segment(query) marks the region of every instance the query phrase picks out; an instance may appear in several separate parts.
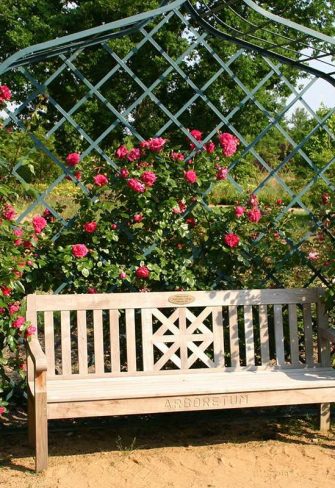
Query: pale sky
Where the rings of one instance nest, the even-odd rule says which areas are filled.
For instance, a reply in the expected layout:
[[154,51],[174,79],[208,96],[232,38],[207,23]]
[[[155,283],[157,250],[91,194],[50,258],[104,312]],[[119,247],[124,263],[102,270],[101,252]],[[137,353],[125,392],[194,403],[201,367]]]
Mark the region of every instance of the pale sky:
[[[335,105],[335,86],[333,86],[325,80],[319,78],[314,84],[304,95],[304,100],[315,110],[319,108],[322,103],[329,108],[333,108]],[[317,61],[313,61],[308,64],[313,67],[317,69],[321,69],[326,72],[330,72],[335,71],[335,66],[330,66],[326,64],[321,63]],[[299,107],[299,108],[304,106],[301,103],[297,102],[291,109],[288,113],[289,116],[293,112]],[[310,80],[303,80],[300,84],[305,86]],[[333,64],[331,58],[323,58],[327,62]],[[291,96],[288,100],[290,100],[295,97]]]

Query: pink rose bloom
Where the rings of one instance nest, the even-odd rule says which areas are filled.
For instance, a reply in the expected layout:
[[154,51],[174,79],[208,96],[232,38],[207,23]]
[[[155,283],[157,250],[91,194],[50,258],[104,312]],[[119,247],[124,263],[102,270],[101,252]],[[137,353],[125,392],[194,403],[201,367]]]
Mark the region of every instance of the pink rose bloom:
[[34,247],[32,242],[28,240],[24,240],[23,243],[23,245],[25,249],[29,249],[29,250],[33,248]]
[[122,281],[123,280],[127,278],[127,277],[126,273],[122,271],[121,273],[120,271],[119,277]]
[[0,307],[0,315],[4,314],[6,311],[7,310],[3,307]]
[[186,224],[187,222],[188,226],[192,228],[196,226],[196,219],[194,217],[190,217],[186,219]]
[[319,253],[315,251],[311,251],[311,253],[310,251],[307,257],[308,260],[313,261],[317,261],[319,258]]
[[248,218],[250,222],[258,223],[262,216],[262,214],[258,207],[254,207],[254,208],[248,211],[247,214]]
[[119,171],[119,176],[124,179],[128,178],[129,174],[129,172],[127,168],[121,168],[120,173]]
[[141,266],[137,268],[135,272],[136,276],[137,277],[141,279],[145,279],[149,278],[150,274],[150,273],[149,269],[145,266]]
[[249,198],[249,203],[250,205],[255,206],[257,207],[259,203],[257,196],[255,194],[251,194]]
[[223,151],[223,153],[225,157],[229,157],[235,154],[237,150],[238,144],[239,146],[239,141],[236,137],[231,134],[227,133],[221,133],[219,136],[219,141]]
[[244,215],[245,211],[245,207],[241,206],[237,206],[234,211],[235,212],[235,216],[238,218]]
[[13,303],[8,306],[10,316],[11,315],[13,315],[18,312],[20,308],[20,304],[18,303]]
[[80,181],[82,176],[80,171],[78,170],[79,171],[75,171],[74,174],[75,178],[79,181]]
[[140,159],[141,155],[141,152],[139,148],[134,148],[130,150],[127,156],[128,161],[132,162],[136,160]]
[[153,152],[160,152],[164,147],[167,141],[166,139],[159,137],[157,138],[153,138],[149,139],[148,144],[148,148]]
[[151,187],[153,186],[157,179],[157,177],[155,173],[150,171],[144,171],[141,176],[141,180],[144,182],[146,186]]
[[31,336],[35,334],[37,330],[35,326],[30,325],[26,330],[25,335],[26,333],[26,337],[27,337]]
[[175,161],[184,161],[184,155],[180,152],[174,152],[174,150],[171,154],[171,159]]
[[32,221],[33,226],[36,234],[40,234],[47,225],[47,222],[45,218],[41,216],[35,216]]
[[111,228],[112,230],[116,230],[118,227],[118,225],[114,223],[112,225],[111,223]]
[[132,189],[134,191],[140,193],[144,193],[146,188],[145,189],[145,185],[138,180],[139,179],[132,178],[127,181],[127,183],[128,187]]
[[73,256],[77,258],[81,258],[85,257],[88,253],[89,251],[87,247],[83,244],[74,244],[76,245],[72,245],[72,252]]
[[12,289],[8,287],[3,285],[3,286],[0,287],[0,289],[2,293],[3,296],[10,296],[12,291]]
[[125,159],[127,157],[128,153],[128,149],[123,145],[122,145],[116,150],[115,154],[117,158],[121,159]]
[[144,218],[142,214],[135,214],[133,217],[133,221],[136,223],[138,223],[142,222]]
[[150,142],[145,140],[146,141],[141,141],[139,144],[142,149],[148,149],[150,145]]
[[200,141],[202,140],[202,132],[196,129],[194,129],[190,131],[190,133],[193,137],[195,140]]
[[97,294],[97,289],[93,287],[89,287],[87,290],[87,293],[90,294]]
[[0,103],[2,103],[11,99],[12,95],[11,91],[8,87],[7,85],[0,85]]
[[178,207],[174,207],[172,210],[174,214],[180,214],[185,212],[187,208],[187,206],[184,201],[179,201],[178,203]]
[[23,233],[23,232],[22,228],[15,228],[13,232],[16,237],[22,237]]
[[84,224],[83,223],[83,227],[85,231],[85,232],[90,233],[94,233],[97,227],[97,223],[93,221],[94,222],[88,222]]
[[45,209],[42,215],[47,221],[48,222],[55,222],[56,220],[56,219],[52,214],[49,209]]
[[8,204],[5,204],[2,214],[5,219],[11,221],[15,220],[16,216],[16,213],[14,207],[11,205],[7,203]]
[[323,193],[322,196],[322,201],[324,205],[327,205],[329,203],[330,199],[330,195],[327,193]]
[[189,170],[184,172],[184,177],[186,181],[192,184],[196,183],[197,179],[197,175],[195,171],[193,170]]
[[73,167],[79,164],[80,160],[80,154],[78,153],[71,153],[67,155],[66,160],[67,165]]
[[226,180],[228,175],[228,168],[224,167],[220,167],[222,168],[219,168],[217,173],[216,175],[216,179],[219,180]]
[[95,175],[93,179],[96,186],[102,187],[107,185],[109,180],[108,179],[105,175],[101,174]]
[[283,200],[281,199],[277,199],[276,202],[277,205],[282,205],[283,204]]
[[16,320],[11,323],[12,327],[16,328],[20,328],[26,321],[25,317],[21,316],[19,316]]
[[0,415],[1,415],[6,412],[6,411],[5,407],[1,406],[0,407]]
[[239,244],[240,240],[239,236],[233,233],[229,233],[224,236],[224,241],[227,246],[231,248],[235,248]]
[[204,145],[204,148],[208,154],[210,154],[214,152],[216,148],[215,144],[211,141],[209,142],[208,143]]

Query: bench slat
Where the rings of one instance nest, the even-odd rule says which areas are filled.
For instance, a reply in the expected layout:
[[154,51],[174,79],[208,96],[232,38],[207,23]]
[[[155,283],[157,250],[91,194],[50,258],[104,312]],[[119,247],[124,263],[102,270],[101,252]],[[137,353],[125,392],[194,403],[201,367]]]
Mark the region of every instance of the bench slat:
[[146,398],[164,396],[192,395],[228,393],[244,394],[248,392],[282,390],[297,390],[307,388],[313,389],[328,388],[335,388],[335,371],[332,369],[320,371],[316,370],[304,370],[278,371],[274,372],[266,371],[254,373],[246,372],[227,373],[216,369],[213,374],[204,371],[191,375],[187,372],[176,372],[171,375],[164,375],[160,374],[144,376],[115,378],[97,378],[72,380],[49,381],[48,386],[50,393],[49,402],[103,399],[134,398]]
[[86,375],[88,372],[88,364],[87,341],[87,320],[86,311],[77,311],[77,319],[78,341],[78,357],[79,375]]
[[103,321],[102,310],[94,310],[93,314],[94,332],[94,345],[95,367],[95,373],[98,374],[104,373],[104,356],[103,333]]
[[[323,367],[327,367],[331,366],[330,346],[330,342],[327,338],[323,338],[319,336],[319,361]],[[326,311],[325,304],[320,300],[317,304],[317,315],[318,325],[319,329],[326,329],[329,327],[329,323]]]
[[44,312],[44,329],[45,347],[45,351],[47,359],[47,366],[48,376],[55,376],[55,353],[54,330],[54,316],[53,312]]
[[71,355],[71,339],[70,334],[71,330],[70,329],[70,312],[62,310],[61,313],[61,343],[62,365],[62,374],[72,374]]
[[119,314],[119,310],[110,310],[109,313],[110,337],[111,357],[112,369],[111,367],[112,372],[120,372],[121,368],[120,359],[120,337]]
[[181,369],[187,369],[188,367],[187,341],[185,337],[186,333],[187,326],[186,319],[186,309],[184,308],[179,308],[179,319],[180,349]]
[[[154,366],[153,347],[152,337],[153,333],[152,314],[152,310],[148,309],[141,310],[142,326],[142,340],[143,362],[143,371],[152,371]],[[157,339],[158,341],[161,339]]]
[[299,342],[298,338],[297,315],[297,308],[295,304],[289,304],[288,308],[289,318],[289,326],[290,342],[290,346],[291,364],[294,366],[300,366],[299,353]]
[[245,337],[246,359],[246,366],[253,366],[255,363],[254,335],[253,326],[253,315],[252,306],[248,305],[244,307],[244,323]]
[[308,367],[312,367],[314,365],[313,352],[313,336],[312,323],[311,304],[303,304],[303,309],[304,331],[305,347],[306,363]]
[[126,313],[126,334],[127,356],[127,371],[130,372],[136,371],[137,367],[136,366],[136,346],[135,323],[135,309],[127,309],[125,313]]
[[262,365],[266,365],[270,362],[269,341],[268,317],[267,312],[267,305],[259,305],[259,313],[260,333],[261,355],[261,359]]
[[282,305],[274,305],[274,318],[275,338],[276,358],[278,367],[279,366],[285,365],[284,335],[283,324]]
[[240,367],[239,340],[238,325],[237,306],[230,306],[228,311],[229,315],[229,327],[230,345],[231,363],[231,367],[238,368]]
[[211,306],[249,305],[272,304],[309,303],[316,303],[319,299],[321,293],[320,289],[293,289],[289,290],[281,289],[275,289],[267,290],[263,290],[243,290],[239,291],[233,290],[209,292],[195,291],[197,292],[174,292],[129,293],[105,294],[79,295],[62,295],[61,301],[57,295],[30,295],[36,298],[36,311],[43,311],[76,310],[93,310],[100,309],[104,310],[115,309],[144,308],[151,308],[155,307],[159,308],[184,307],[175,301],[171,302],[176,296],[181,297],[185,296],[195,298],[192,302],[192,306],[202,307]]
[[214,346],[214,362],[216,367],[225,367],[224,344],[224,335],[223,318],[222,307],[216,307],[212,309],[213,332]]

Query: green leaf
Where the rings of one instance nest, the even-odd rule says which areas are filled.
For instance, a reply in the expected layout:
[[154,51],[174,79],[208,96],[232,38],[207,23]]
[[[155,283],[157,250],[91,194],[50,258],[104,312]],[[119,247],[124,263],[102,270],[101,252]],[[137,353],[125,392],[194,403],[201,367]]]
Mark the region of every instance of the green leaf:
[[87,268],[83,268],[81,271],[82,275],[87,278],[90,274],[90,272]]

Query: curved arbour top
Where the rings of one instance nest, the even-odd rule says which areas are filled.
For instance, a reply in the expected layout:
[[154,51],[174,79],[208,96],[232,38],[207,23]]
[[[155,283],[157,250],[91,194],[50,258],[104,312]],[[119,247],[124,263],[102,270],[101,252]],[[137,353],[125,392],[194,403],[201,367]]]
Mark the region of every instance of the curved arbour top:
[[201,27],[213,35],[232,42],[246,49],[274,58],[282,63],[297,67],[303,71],[324,79],[335,87],[335,64],[330,60],[335,54],[335,39],[329,36],[276,15],[260,7],[252,0],[201,0],[196,2],[188,0],[163,0],[159,8],[103,25],[26,48],[13,55],[0,65],[0,75],[5,73],[14,68],[50,58],[68,52],[102,43],[110,39],[122,37],[130,34],[142,28],[147,22],[156,17],[183,6]]

